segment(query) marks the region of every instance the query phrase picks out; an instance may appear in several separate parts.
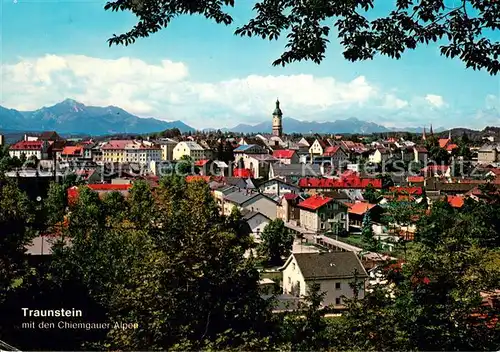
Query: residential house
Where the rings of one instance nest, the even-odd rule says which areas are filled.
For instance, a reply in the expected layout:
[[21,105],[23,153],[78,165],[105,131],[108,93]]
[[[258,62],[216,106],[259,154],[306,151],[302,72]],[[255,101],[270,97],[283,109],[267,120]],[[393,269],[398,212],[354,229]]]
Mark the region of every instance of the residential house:
[[84,150],[82,146],[65,146],[61,152],[60,154],[60,158],[58,158],[58,159],[66,161],[71,160],[83,158],[83,150]]
[[234,149],[233,152],[235,155],[235,160],[238,160],[238,157],[243,157],[244,155],[257,154],[269,154],[265,148],[260,145],[256,144],[243,144]]
[[298,186],[304,191],[310,194],[316,194],[314,193],[329,191],[337,189],[351,190],[358,189],[364,189],[370,185],[377,189],[382,189],[382,180],[377,178],[363,178],[355,174],[348,176],[342,176],[339,178],[330,178],[308,177],[301,178],[298,182]]
[[101,146],[102,154],[102,162],[107,163],[121,163],[125,162],[125,146],[131,142],[131,140],[110,140]]
[[223,212],[224,209],[224,197],[229,194],[239,190],[239,188],[235,186],[226,184],[220,184],[220,185],[212,190],[212,192],[213,196],[217,203],[220,207]]
[[[293,295],[299,297],[306,297],[312,284],[319,284],[320,292],[325,293],[322,304],[326,306],[337,308],[344,308],[344,298],[354,298],[352,287],[354,280],[359,280],[363,283],[367,281],[368,276],[362,264],[357,256],[354,252],[322,252],[318,253],[292,253],[281,269],[283,273],[283,293]],[[365,285],[361,284],[358,294],[358,298],[364,298]]]
[[159,146],[160,146],[162,154],[162,160],[166,161],[170,161],[173,160],[173,152],[175,147],[178,143],[178,142],[172,139],[168,138],[163,138],[156,141]]
[[276,195],[281,196],[287,193],[299,193],[300,189],[299,187],[288,183],[282,180],[277,178],[278,179],[271,179],[263,183],[259,187],[259,191],[265,194],[272,196]]
[[199,174],[205,176],[211,176],[212,174],[211,170],[213,169],[212,165],[214,165],[214,162],[212,160],[208,159],[203,159],[195,162],[194,165],[199,168]]
[[323,156],[328,157],[330,158],[333,165],[340,166],[349,161],[349,157],[345,151],[338,145],[333,145],[335,146],[328,146],[325,150]]
[[482,146],[478,151],[478,163],[483,164],[488,164],[498,162],[500,161],[500,144],[493,144],[487,143]]
[[216,159],[213,163],[213,175],[222,176],[228,176],[229,174],[229,166],[226,162],[217,160]]
[[162,151],[160,147],[156,145],[149,143],[137,141],[132,141],[126,144],[124,148],[125,152],[124,157],[125,162],[131,163],[135,163],[143,165],[149,165],[152,161],[156,162],[160,162],[162,159]]
[[277,208],[277,218],[282,219],[285,223],[289,222],[298,223],[300,220],[300,210],[297,205],[304,200],[299,194],[293,193],[285,193],[281,198],[280,203]]
[[353,231],[357,232],[361,232],[365,216],[368,214],[372,223],[372,229],[375,235],[380,235],[384,232],[381,222],[383,212],[383,208],[376,204],[372,204],[365,202],[357,202],[353,204],[348,204],[349,224]]
[[258,178],[264,178],[268,176],[270,168],[272,164],[278,163],[278,160],[272,156],[268,154],[243,154],[243,163],[245,168],[251,170],[253,177]]
[[265,195],[248,189],[244,190],[238,190],[224,196],[223,213],[225,215],[230,215],[233,208],[238,207],[242,212],[244,209],[252,211],[259,212],[266,216],[272,220],[276,219],[277,206],[277,202]]
[[387,162],[391,155],[390,150],[385,148],[376,148],[369,156],[369,162],[378,164]]
[[241,189],[246,189],[255,190],[257,187],[254,179],[250,177],[244,177],[246,178],[238,177],[226,177],[225,176],[224,181],[227,185],[230,185],[235,186]]
[[322,175],[321,166],[314,164],[292,164],[288,165],[284,164],[279,164],[275,163],[270,165],[269,179],[280,178],[288,182],[293,183],[297,182],[300,178],[305,177],[317,177]]
[[250,235],[254,238],[255,242],[259,243],[261,240],[260,236],[266,226],[271,222],[270,218],[258,211],[252,211],[246,210],[242,212],[242,221],[245,223]]
[[322,156],[329,145],[327,142],[320,138],[316,138],[312,145],[310,146],[309,150],[309,154],[313,156]]
[[198,143],[205,151],[205,159],[214,159],[217,153],[217,148],[218,142],[214,140],[199,140]]
[[183,156],[188,156],[194,161],[202,160],[203,159],[207,159],[206,156],[205,149],[197,143],[193,141],[182,141],[175,146],[173,150],[173,160],[181,160]]
[[299,157],[296,151],[295,150],[287,149],[277,149],[279,150],[274,150],[272,156],[280,162],[280,163],[285,164],[298,164],[299,162]]
[[48,158],[48,154],[49,142],[40,140],[33,141],[20,141],[14,144],[9,147],[9,154],[11,158],[15,157],[19,158],[23,155],[28,159],[32,157],[36,157],[39,161],[40,160]]
[[450,177],[451,173],[451,169],[450,166],[446,165],[428,165],[420,170],[422,176],[427,177],[434,176],[438,177],[441,176]]
[[348,230],[348,217],[347,206],[339,202],[332,198],[317,194],[310,197],[299,203],[298,206],[300,209],[300,226],[308,230],[316,232],[326,232],[331,231],[335,234],[339,233],[343,230]]
[[413,148],[414,154],[414,162],[419,162],[423,164],[425,164],[428,159],[428,152],[426,148],[421,146],[416,146]]
[[58,135],[56,131],[45,131],[40,134],[36,134],[30,133],[24,135],[24,141],[48,141],[46,142],[53,141],[51,142],[62,140],[62,138]]

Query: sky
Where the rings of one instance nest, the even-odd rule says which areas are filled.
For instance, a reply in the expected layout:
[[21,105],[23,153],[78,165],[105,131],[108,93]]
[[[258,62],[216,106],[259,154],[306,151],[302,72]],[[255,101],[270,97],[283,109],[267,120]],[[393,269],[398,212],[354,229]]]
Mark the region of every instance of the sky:
[[353,117],[391,127],[418,127],[432,124],[436,127],[465,127],[481,129],[488,125],[500,125],[500,77],[491,76],[486,72],[466,69],[462,62],[441,57],[436,44],[403,54],[401,61],[379,56],[370,61],[352,63],[345,60],[337,38],[332,36],[325,60],[319,65],[309,62],[294,63],[284,67],[272,67],[272,61],[279,57],[286,43],[284,39],[271,42],[258,38],[238,37],[233,34],[236,27],[245,23],[252,15],[252,1],[237,0],[235,8],[229,10],[234,19],[234,25],[226,27],[197,16],[186,16],[175,19],[169,28],[128,46],[108,46],[106,40],[114,34],[124,32],[134,25],[135,17],[129,13],[114,13],[104,10],[105,1],[93,0],[0,0],[0,62],[1,66],[0,105],[20,110],[33,110],[71,98],[86,105],[101,106],[117,106],[141,117],[153,117],[165,120],[181,120],[196,128],[215,128],[232,127],[240,123],[255,124],[271,119],[275,99],[279,98],[284,116],[307,121],[331,121]]

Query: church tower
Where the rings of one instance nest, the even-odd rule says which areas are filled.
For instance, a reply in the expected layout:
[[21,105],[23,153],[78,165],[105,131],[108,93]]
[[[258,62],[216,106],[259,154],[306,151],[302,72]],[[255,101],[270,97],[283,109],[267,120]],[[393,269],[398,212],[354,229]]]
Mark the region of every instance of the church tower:
[[278,99],[277,100],[275,109],[273,113],[272,126],[272,132],[273,136],[277,136],[281,138],[283,129],[282,126],[282,116],[283,114],[280,108],[280,103]]

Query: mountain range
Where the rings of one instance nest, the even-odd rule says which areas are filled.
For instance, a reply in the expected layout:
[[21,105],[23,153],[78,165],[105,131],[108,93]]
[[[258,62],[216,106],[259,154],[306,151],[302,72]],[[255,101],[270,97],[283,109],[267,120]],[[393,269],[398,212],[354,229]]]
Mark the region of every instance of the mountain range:
[[[327,122],[302,121],[292,118],[283,118],[283,127],[286,133],[294,133],[307,134],[312,132],[317,133],[325,133],[329,134],[333,133],[346,134],[361,134],[382,133],[399,131],[403,131],[415,133],[421,133],[424,127],[391,128],[371,122],[367,122],[354,117]],[[262,133],[272,131],[272,121],[266,121],[256,125],[240,124],[228,130],[232,132],[249,133]],[[434,129],[436,132],[443,131],[442,126]]]
[[178,128],[182,133],[195,130],[181,121],[165,121],[152,118],[140,118],[118,107],[112,106],[104,107],[88,106],[71,99],[67,99],[57,104],[32,111],[20,111],[0,106],[0,130],[21,131],[34,131],[53,130],[63,134],[79,134],[102,135],[122,133],[145,133],[156,132],[172,128]]
[[[181,132],[195,132],[194,128],[181,121],[166,121],[153,118],[142,118],[134,115],[118,107],[112,106],[102,107],[85,105],[72,99],[67,99],[59,103],[33,111],[20,111],[0,106],[0,131],[33,131],[54,130],[62,134],[83,134],[96,136],[125,133],[134,133],[139,134],[156,132],[177,127]],[[284,132],[289,133],[296,133],[307,134],[311,132],[320,133],[364,134],[393,132],[402,130],[415,133],[422,133],[423,127],[407,128],[401,129],[391,128],[371,122],[364,121],[354,117],[327,122],[302,121],[289,117],[283,119]],[[272,131],[272,123],[270,118],[269,120],[255,125],[241,124],[229,129],[222,129],[226,131],[245,133],[264,133]],[[436,132],[442,131],[442,128],[435,128]]]

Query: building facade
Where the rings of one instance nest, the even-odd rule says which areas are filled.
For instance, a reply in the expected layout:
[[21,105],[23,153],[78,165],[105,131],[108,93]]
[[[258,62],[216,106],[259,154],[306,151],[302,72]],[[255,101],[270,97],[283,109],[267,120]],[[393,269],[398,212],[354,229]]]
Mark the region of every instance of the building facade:
[[193,141],[182,141],[175,146],[173,150],[173,160],[180,160],[184,156],[189,156],[193,161],[197,161],[201,160],[206,159],[206,157],[204,148],[197,143]]

